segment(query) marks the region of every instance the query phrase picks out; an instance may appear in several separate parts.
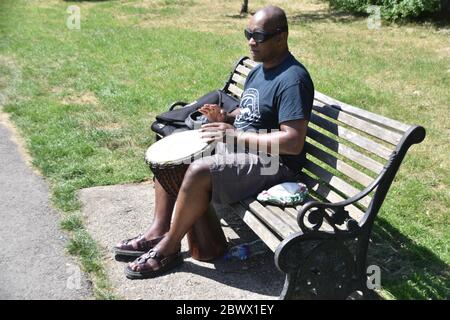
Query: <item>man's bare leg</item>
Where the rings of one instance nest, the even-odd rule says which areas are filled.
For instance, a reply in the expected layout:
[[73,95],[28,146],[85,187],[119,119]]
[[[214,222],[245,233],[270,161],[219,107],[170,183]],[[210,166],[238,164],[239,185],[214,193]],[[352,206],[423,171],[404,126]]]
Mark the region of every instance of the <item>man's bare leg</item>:
[[157,179],[155,178],[154,182],[155,190],[155,197],[154,216],[153,221],[149,228],[145,232],[144,236],[146,240],[154,239],[164,235],[169,231],[171,222],[172,215],[176,199],[168,194],[164,189]]
[[[163,188],[156,178],[155,181],[155,197],[154,218],[152,223],[142,237],[136,237],[129,240],[124,240],[116,244],[114,248],[117,255],[135,256],[134,252],[139,255],[142,251],[146,251],[154,245],[154,242],[156,242],[169,231],[174,205],[176,199],[168,194]],[[143,242],[144,240],[149,241],[149,243]]]
[[[193,163],[187,171],[177,198],[177,205],[174,214],[172,224],[169,231],[166,235],[153,249],[162,255],[167,256],[177,252],[180,248],[181,240],[195,223],[207,210],[211,199],[212,181],[208,165]],[[139,271],[138,264],[133,263],[129,265],[133,271]],[[157,267],[156,263],[152,260],[147,260],[152,270]]]

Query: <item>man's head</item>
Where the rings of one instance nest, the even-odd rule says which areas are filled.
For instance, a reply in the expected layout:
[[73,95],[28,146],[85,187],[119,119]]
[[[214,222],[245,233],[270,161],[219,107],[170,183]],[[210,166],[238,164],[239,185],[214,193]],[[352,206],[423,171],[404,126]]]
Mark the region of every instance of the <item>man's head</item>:
[[255,61],[267,63],[283,56],[288,50],[287,40],[288,36],[288,28],[287,19],[285,13],[281,8],[274,6],[268,6],[257,11],[250,19],[247,27],[245,31],[252,56]]

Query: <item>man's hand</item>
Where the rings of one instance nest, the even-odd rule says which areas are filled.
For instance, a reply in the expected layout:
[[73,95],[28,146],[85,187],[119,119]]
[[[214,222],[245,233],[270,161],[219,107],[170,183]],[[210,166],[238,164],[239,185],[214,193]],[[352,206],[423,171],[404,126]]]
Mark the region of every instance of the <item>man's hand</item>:
[[209,143],[216,141],[223,141],[226,135],[234,138],[236,137],[236,132],[235,127],[227,123],[221,122],[213,122],[215,123],[210,123],[202,125],[199,131],[202,139],[206,142]]
[[226,122],[227,118],[227,112],[222,109],[216,104],[204,104],[199,110],[202,114],[206,116],[209,122]]

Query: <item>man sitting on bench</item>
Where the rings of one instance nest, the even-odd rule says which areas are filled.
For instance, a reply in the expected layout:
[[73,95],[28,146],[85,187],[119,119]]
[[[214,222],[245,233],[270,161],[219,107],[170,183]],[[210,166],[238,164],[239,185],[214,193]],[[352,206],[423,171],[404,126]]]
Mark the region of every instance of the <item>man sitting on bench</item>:
[[[211,200],[218,203],[235,203],[279,183],[297,180],[305,156],[302,151],[314,96],[314,85],[306,68],[293,57],[288,48],[288,27],[286,15],[281,8],[270,6],[257,11],[250,19],[245,32],[253,59],[262,63],[254,68],[247,77],[239,108],[231,114],[222,113],[218,105],[205,105],[199,110],[208,117],[209,122],[200,128],[205,141],[218,141],[215,154],[195,161],[188,168],[177,198],[173,198],[168,195],[159,182],[155,178],[155,216],[153,222],[144,235],[123,241],[115,246],[116,254],[124,250],[134,252],[140,257],[126,267],[125,274],[129,279],[156,277],[183,262],[180,253],[181,240],[195,223],[207,210]],[[237,145],[247,146],[245,153],[227,149],[228,145],[222,142],[225,138]],[[278,168],[269,174],[262,172],[276,160]],[[267,150],[267,154],[258,153],[255,149]],[[177,203],[172,222],[172,213],[176,199]]]

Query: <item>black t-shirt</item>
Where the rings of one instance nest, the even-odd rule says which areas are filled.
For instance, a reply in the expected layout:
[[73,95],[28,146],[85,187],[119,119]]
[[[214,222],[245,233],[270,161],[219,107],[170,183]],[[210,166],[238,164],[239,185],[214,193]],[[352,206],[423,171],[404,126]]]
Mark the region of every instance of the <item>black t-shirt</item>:
[[[305,119],[309,120],[311,112],[314,96],[314,86],[311,78],[306,68],[289,53],[282,63],[275,67],[270,69],[264,69],[262,64],[255,67],[249,74],[246,80],[240,104],[240,114],[235,118],[234,127],[245,131],[249,130],[258,131],[261,129],[273,130],[274,129],[280,130],[280,124],[287,121]],[[296,171],[301,169],[305,156],[303,151],[297,155],[281,155],[282,162],[292,169]]]

